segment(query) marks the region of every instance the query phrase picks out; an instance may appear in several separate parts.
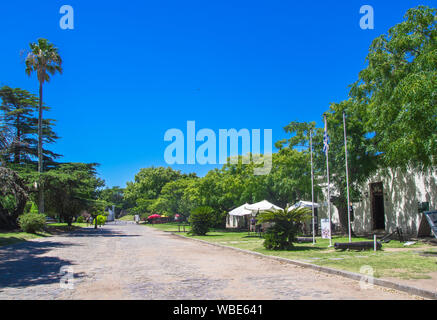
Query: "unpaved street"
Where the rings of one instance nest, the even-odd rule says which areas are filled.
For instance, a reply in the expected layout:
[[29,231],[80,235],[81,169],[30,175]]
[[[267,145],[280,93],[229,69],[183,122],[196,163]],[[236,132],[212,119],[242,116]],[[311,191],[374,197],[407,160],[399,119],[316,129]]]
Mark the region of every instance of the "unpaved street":
[[[108,225],[98,230],[87,228],[68,235],[56,236],[17,244],[0,248],[0,299],[201,299],[399,299],[414,299],[411,295],[377,287],[361,290],[358,282],[340,277],[329,275],[268,259],[261,258],[184,239],[141,225],[127,224],[123,225]],[[69,275],[67,271],[72,271],[74,288],[61,287],[60,282],[61,276],[68,280]],[[65,267],[60,275],[60,267]]]

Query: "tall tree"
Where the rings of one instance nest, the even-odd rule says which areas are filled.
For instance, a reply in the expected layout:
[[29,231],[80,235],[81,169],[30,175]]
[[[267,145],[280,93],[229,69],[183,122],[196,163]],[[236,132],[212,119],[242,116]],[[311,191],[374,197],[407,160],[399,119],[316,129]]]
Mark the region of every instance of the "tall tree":
[[97,164],[75,163],[63,163],[56,168],[48,171],[43,175],[44,182],[47,187],[44,191],[47,202],[47,212],[52,215],[58,215],[62,220],[70,225],[74,217],[78,216],[83,210],[92,210],[103,201],[98,201],[98,197],[100,190],[104,185],[104,181],[97,177],[96,168]]
[[106,188],[102,190],[101,191],[99,195],[99,200],[101,200],[105,201],[109,205],[113,205],[115,206],[116,216],[118,216],[121,210],[125,209],[127,208],[127,204],[124,198],[124,189],[117,186],[115,186],[111,188]]
[[422,6],[408,10],[405,16],[405,20],[389,30],[387,34],[382,35],[374,40],[367,56],[368,66],[360,72],[358,81],[352,86],[351,95],[367,113],[365,121],[367,131],[372,135],[375,147],[381,154],[381,158],[387,166],[404,168],[411,167],[423,169],[437,165],[437,30],[437,9]]
[[6,166],[6,164],[11,145],[13,144],[13,134],[10,128],[4,123],[2,119],[0,119],[0,166]]
[[150,213],[150,207],[159,196],[163,187],[169,182],[178,180],[185,177],[194,176],[192,175],[187,175],[183,174],[179,171],[164,167],[150,167],[141,169],[135,176],[135,182],[128,182],[124,193],[125,199],[129,204],[132,209],[132,213],[140,214]]
[[[34,72],[36,72],[39,83],[39,104],[38,127],[38,172],[41,174],[43,170],[43,152],[42,148],[43,138],[43,86],[45,82],[49,82],[51,76],[58,72],[62,74],[62,61],[57,48],[46,39],[41,38],[35,43],[30,43],[30,49],[25,60],[26,67],[25,71],[29,76]],[[39,191],[39,204],[38,208],[40,213],[44,213],[44,188],[40,180]]]
[[[33,159],[37,159],[38,155],[38,142],[37,138],[38,128],[38,119],[34,117],[34,113],[38,108],[38,98],[34,95],[25,90],[5,86],[0,89],[0,98],[1,100],[0,109],[3,113],[2,118],[4,125],[8,127],[14,134],[14,140],[10,148],[9,160],[15,164],[23,164],[34,163]],[[49,144],[55,142],[58,138],[53,129],[53,119],[43,119],[43,144]],[[44,169],[55,164],[55,160],[61,156],[49,150],[43,148]],[[49,110],[48,106],[42,106],[45,111]]]

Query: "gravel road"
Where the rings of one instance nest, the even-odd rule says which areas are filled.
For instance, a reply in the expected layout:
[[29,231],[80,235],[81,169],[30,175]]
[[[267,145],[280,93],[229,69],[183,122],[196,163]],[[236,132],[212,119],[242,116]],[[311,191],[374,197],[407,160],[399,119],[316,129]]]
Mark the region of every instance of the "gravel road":
[[407,294],[379,287],[375,287],[362,290],[357,281],[334,276],[260,257],[253,256],[227,249],[220,248],[177,237],[165,232],[136,224],[123,224],[121,225],[107,225],[100,229],[85,228],[73,233],[39,239],[8,246],[0,247],[0,299],[144,299],[148,300],[161,299],[169,300],[182,299],[269,299],[415,299]]

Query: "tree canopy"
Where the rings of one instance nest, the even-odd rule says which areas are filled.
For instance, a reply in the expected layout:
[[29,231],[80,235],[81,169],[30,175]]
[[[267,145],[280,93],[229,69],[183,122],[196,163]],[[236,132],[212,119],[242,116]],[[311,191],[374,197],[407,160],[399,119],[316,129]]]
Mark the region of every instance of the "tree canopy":
[[[0,97],[1,101],[0,108],[2,112],[2,121],[9,129],[13,136],[13,140],[5,157],[10,162],[17,164],[32,164],[36,165],[36,160],[38,156],[38,120],[35,114],[38,107],[38,97],[27,91],[19,88],[12,88],[5,86],[0,89]],[[59,138],[53,130],[54,119],[44,119],[42,128],[44,145],[53,144]],[[61,156],[45,148],[43,149],[44,163],[45,167],[48,168],[55,166],[55,160]],[[44,110],[48,111],[50,107],[44,106]]]

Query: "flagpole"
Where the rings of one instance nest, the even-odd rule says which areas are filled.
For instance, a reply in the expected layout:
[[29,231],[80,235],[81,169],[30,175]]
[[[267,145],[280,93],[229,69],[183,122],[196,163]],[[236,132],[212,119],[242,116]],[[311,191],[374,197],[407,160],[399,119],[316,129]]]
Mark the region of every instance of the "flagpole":
[[310,144],[311,164],[311,175],[312,195],[312,227],[313,241],[313,245],[315,245],[315,221],[314,202],[314,179],[313,162],[313,158],[312,139],[312,130],[310,130]]
[[[327,145],[326,150],[326,156],[327,174],[328,192],[327,196],[328,210],[329,230],[329,238],[330,242],[329,246],[332,247],[332,231],[331,214],[330,195],[330,183],[329,164],[329,148]],[[327,135],[327,122],[326,115],[324,116],[325,124],[325,131]],[[328,140],[327,143],[328,145]]]
[[347,200],[348,220],[348,229],[349,239],[349,243],[351,243],[351,223],[350,204],[350,199],[349,186],[348,167],[348,161],[347,142],[346,123],[346,116],[344,111],[343,114],[344,134],[345,154],[346,176],[347,188]]

